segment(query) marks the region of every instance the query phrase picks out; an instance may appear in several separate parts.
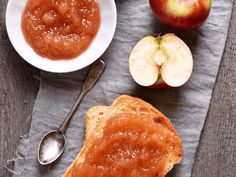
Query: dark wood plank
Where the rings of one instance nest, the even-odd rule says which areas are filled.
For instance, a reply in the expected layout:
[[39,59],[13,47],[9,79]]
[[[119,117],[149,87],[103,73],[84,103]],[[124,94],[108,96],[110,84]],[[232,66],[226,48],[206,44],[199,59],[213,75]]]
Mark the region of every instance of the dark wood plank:
[[235,2],[232,18],[225,50],[217,80],[213,94],[211,105],[208,113],[207,120],[205,124],[198,153],[196,157],[193,173],[192,177],[236,177],[236,4]]
[[26,124],[26,120],[29,116],[31,112],[34,101],[37,93],[38,87],[38,83],[37,78],[39,75],[39,71],[28,64],[22,60],[19,56],[14,50],[8,39],[5,27],[5,12],[7,0],[1,0],[0,3],[0,44],[0,110],[0,176],[10,176],[3,170],[3,166],[7,160],[12,158],[19,142],[20,136],[25,134],[27,132],[28,128]]

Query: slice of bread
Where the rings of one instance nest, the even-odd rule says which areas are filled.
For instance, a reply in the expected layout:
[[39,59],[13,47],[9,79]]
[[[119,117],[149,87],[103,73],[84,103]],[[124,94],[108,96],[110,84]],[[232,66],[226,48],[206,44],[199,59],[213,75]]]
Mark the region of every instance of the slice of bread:
[[[84,162],[85,162],[88,152],[90,148],[93,144],[96,139],[103,137],[103,131],[106,126],[107,121],[115,117],[119,116],[123,117],[125,116],[129,117],[133,116],[134,117],[141,118],[145,116],[153,120],[155,123],[160,125],[163,131],[166,131],[172,142],[168,142],[165,147],[169,149],[167,155],[165,155],[164,162],[165,165],[161,172],[155,175],[158,177],[164,177],[173,167],[173,166],[181,161],[183,152],[182,147],[181,140],[176,131],[174,127],[171,123],[168,118],[167,118],[158,110],[148,103],[140,99],[125,95],[122,95],[115,100],[111,106],[97,106],[90,108],[86,115],[85,121],[86,131],[84,145],[80,152],[74,161],[70,166],[65,173],[63,177],[77,177],[74,175],[78,166]],[[77,176],[82,177],[84,176]]]

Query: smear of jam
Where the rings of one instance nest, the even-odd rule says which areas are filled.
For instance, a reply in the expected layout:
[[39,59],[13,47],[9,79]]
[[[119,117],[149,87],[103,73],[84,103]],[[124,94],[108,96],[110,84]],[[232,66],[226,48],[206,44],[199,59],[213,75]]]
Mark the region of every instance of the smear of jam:
[[109,119],[104,129],[103,137],[99,138],[95,138],[93,145],[89,149],[84,162],[82,163],[75,163],[73,167],[72,177],[162,177],[165,175],[163,171],[168,160],[168,155],[172,153],[174,148],[179,148],[180,141],[176,134],[168,128],[164,121],[158,120],[158,118],[150,118],[147,114],[140,115],[122,114]]
[[42,56],[53,59],[68,59],[73,58],[79,55],[85,51],[89,46],[97,33],[99,29],[100,23],[100,15],[99,6],[96,0],[28,0],[22,18],[22,28],[24,36],[26,40],[29,44],[35,51],[37,53]]

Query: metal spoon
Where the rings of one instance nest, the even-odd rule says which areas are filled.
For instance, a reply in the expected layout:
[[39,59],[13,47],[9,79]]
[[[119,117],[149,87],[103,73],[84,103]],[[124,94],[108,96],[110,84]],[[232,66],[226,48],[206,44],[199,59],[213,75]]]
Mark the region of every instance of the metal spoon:
[[82,90],[79,96],[75,102],[72,108],[58,129],[59,130],[53,130],[45,134],[41,141],[40,142],[38,149],[38,159],[39,163],[43,165],[47,165],[53,162],[58,159],[58,158],[63,152],[65,148],[66,139],[64,134],[70,121],[86,93],[91,90],[98,80],[102,74],[105,68],[105,64],[103,61],[99,60],[93,64],[90,69],[88,73],[84,82],[83,83]]

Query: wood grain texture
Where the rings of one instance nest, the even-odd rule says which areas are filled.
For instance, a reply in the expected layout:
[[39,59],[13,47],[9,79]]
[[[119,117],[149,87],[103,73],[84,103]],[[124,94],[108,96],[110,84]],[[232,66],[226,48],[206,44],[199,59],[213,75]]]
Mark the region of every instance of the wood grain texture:
[[[229,33],[225,51],[214,91],[212,100],[206,123],[204,129],[195,162],[192,177],[236,177],[236,68],[236,4],[235,4]],[[16,53],[10,43],[6,34],[4,18],[7,0],[1,0],[0,3],[0,59],[0,177],[5,176],[7,177],[11,176],[5,172],[7,171],[2,170],[7,159],[11,159],[14,154],[21,135],[25,134],[28,130],[28,128],[25,124],[26,120],[30,114],[38,89],[38,81],[39,71],[22,60]]]
[[5,176],[11,176],[6,174],[6,172],[3,167],[7,160],[13,157],[21,135],[24,135],[28,130],[26,123],[25,123],[31,112],[32,108],[38,89],[38,82],[36,78],[39,74],[38,70],[37,70],[22,60],[19,56],[14,50],[7,36],[5,25],[5,12],[7,0],[1,0],[0,3],[0,55],[0,177]]
[[192,177],[236,177],[236,2],[235,2],[228,36],[226,46],[220,68],[216,84],[214,89],[211,103],[207,118],[201,138],[200,146],[199,146],[197,155],[195,161]]

